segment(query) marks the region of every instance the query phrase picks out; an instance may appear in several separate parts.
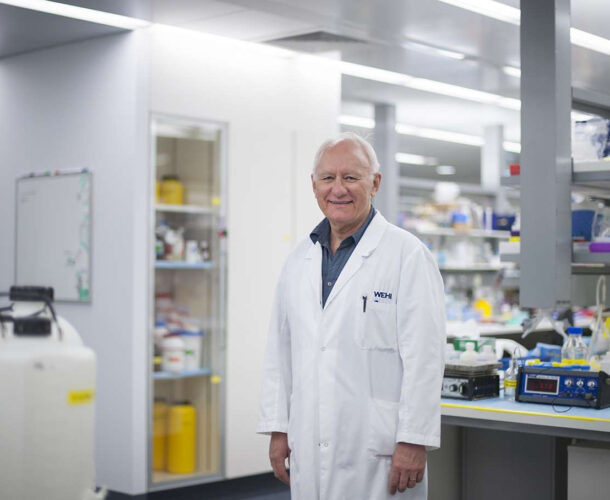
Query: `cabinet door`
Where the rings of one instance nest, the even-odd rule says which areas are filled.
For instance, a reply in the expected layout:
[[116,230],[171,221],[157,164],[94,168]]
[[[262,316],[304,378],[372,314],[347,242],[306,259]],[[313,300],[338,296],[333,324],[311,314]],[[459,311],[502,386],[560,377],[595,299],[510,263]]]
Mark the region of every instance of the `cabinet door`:
[[222,478],[224,468],[221,457],[223,429],[223,392],[225,313],[225,230],[224,226],[225,174],[224,162],[225,126],[216,123],[192,122],[157,116],[152,122],[153,170],[151,248],[152,289],[150,299],[151,390],[150,405],[150,489],[163,488],[169,483],[192,484]]

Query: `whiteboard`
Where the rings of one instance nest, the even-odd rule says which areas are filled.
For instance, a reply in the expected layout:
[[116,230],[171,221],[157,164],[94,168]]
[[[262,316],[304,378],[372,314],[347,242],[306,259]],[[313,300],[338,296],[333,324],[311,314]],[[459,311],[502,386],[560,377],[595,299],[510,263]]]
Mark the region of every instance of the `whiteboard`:
[[16,268],[15,284],[20,285],[52,286],[55,293],[55,300],[86,302],[91,300],[90,280],[91,266],[91,203],[92,175],[89,170],[78,170],[50,172],[42,174],[32,174],[16,179]]

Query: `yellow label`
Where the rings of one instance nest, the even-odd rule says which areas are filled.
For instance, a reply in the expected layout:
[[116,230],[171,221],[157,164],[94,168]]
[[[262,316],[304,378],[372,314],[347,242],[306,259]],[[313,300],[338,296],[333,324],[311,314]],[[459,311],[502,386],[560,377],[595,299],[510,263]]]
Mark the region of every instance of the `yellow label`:
[[211,377],[211,380],[212,384],[219,384],[221,381],[221,377],[217,375],[215,375]]
[[504,382],[505,388],[507,387],[511,388],[516,387],[517,383],[516,380],[506,380],[506,378]]
[[219,206],[221,203],[221,199],[218,197],[213,197],[211,201],[212,205],[215,206]]
[[85,390],[69,391],[67,395],[67,401],[69,405],[76,405],[92,403],[94,399],[94,390],[90,389]]

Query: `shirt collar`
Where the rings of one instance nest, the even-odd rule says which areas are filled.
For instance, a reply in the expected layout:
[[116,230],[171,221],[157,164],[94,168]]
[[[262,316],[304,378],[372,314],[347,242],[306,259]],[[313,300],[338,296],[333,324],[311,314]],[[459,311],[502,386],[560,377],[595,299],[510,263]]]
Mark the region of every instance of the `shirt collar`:
[[[327,218],[324,218],[314,229],[310,234],[310,238],[314,244],[318,242],[321,246],[330,247],[330,224]],[[340,246],[353,242],[354,246],[357,245],[376,213],[376,209],[371,205],[371,209],[367,218],[363,225],[354,233],[343,240]]]

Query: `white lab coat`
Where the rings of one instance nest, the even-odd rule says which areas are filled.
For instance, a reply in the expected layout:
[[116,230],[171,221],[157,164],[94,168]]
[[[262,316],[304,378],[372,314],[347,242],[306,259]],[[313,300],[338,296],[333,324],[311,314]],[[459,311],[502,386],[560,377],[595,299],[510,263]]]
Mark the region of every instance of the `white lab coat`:
[[375,500],[405,498],[423,500],[427,497],[427,477],[414,488],[390,497],[388,491],[391,457],[397,441],[426,445],[430,449],[440,447],[440,393],[444,363],[445,324],[443,283],[433,256],[416,237],[390,224],[377,212],[346,264],[323,308],[321,304],[321,246],[307,238],[292,252],[284,266],[277,286],[264,367],[259,433],[287,432],[291,453],[290,464],[291,492],[293,500]]

